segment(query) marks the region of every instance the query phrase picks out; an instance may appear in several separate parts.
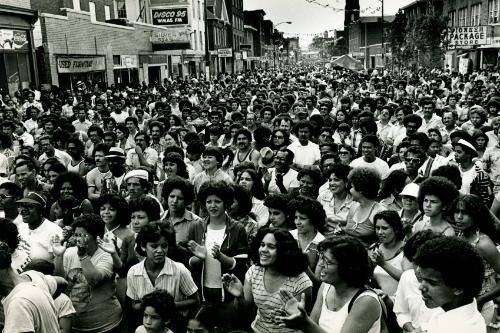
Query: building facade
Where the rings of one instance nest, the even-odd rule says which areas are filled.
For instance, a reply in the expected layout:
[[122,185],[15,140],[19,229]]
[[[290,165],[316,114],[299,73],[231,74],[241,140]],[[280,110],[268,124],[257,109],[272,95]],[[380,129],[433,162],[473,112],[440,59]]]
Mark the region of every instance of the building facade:
[[215,74],[221,72],[233,72],[233,51],[231,38],[230,23],[225,0],[207,0],[207,7],[208,31],[208,44],[210,55],[210,73]]
[[[204,2],[195,0],[186,1],[150,0],[146,2],[106,0],[31,0],[40,12],[39,34],[41,42],[37,49],[40,68],[41,82],[69,87],[73,87],[77,81],[100,83],[104,85],[117,84],[137,84],[141,82],[160,82],[169,77],[192,75],[199,75],[204,72]],[[135,7],[130,3],[139,4]]]
[[19,89],[27,88],[31,82],[38,84],[37,68],[33,35],[34,25],[38,18],[37,11],[30,9],[30,2],[25,0],[8,0],[1,3],[0,8],[0,88],[2,92],[12,94]]

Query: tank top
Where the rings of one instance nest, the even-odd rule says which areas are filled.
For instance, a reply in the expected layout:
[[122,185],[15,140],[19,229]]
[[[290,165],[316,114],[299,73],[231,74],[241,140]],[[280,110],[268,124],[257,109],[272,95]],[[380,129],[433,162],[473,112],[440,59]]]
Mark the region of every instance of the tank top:
[[[348,308],[350,301],[345,303],[341,309],[337,311],[333,311],[328,309],[326,300],[330,288],[335,289],[332,285],[327,284],[323,284],[324,287],[322,297],[323,303],[320,315],[318,322],[318,325],[327,332],[332,333],[340,333],[343,326],[347,318],[349,313]],[[381,329],[381,318],[379,317],[373,324],[368,331],[368,333],[380,333]],[[369,296],[375,298],[379,303],[378,296],[371,291],[365,291],[358,296],[358,299],[363,296]]]
[[[488,261],[482,259],[485,268],[483,281],[482,288],[479,294],[480,296],[483,295],[493,289],[493,288],[496,284],[496,273],[495,271]],[[481,238],[487,237],[487,235],[481,235],[473,242],[471,242],[471,246],[472,245],[476,248]]]
[[79,173],[79,168],[82,163],[84,163],[84,160],[80,161],[78,164],[77,163],[74,167],[71,162],[67,165],[67,170],[70,172],[74,172]]
[[232,165],[233,168],[237,165],[241,163],[246,161],[251,162],[251,154],[253,153],[254,149],[250,149],[250,151],[246,154],[242,160],[239,159],[239,150],[236,151],[235,154]]
[[346,234],[357,237],[361,240],[365,247],[369,247],[369,246],[377,241],[374,224],[371,219],[374,210],[377,205],[380,205],[376,202],[374,202],[368,214],[366,219],[360,222],[354,221],[354,215],[348,214],[347,219],[347,223],[345,229]]

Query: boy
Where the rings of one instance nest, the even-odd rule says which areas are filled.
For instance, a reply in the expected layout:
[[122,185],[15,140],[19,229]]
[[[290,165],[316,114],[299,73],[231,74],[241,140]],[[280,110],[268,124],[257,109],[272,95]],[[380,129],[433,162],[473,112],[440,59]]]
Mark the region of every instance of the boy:
[[142,298],[143,320],[143,324],[136,329],[135,333],[173,333],[167,326],[171,321],[173,316],[175,316],[175,304],[172,296],[163,290],[156,290],[146,295]]

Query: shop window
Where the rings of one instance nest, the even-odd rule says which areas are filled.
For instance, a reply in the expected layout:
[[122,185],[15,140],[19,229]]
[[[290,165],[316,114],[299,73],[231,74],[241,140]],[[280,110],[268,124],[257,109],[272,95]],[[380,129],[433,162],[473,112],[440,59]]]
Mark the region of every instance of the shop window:
[[125,0],[117,0],[116,2],[117,14],[118,18],[127,18],[127,13]]
[[120,66],[121,66],[121,59],[120,55],[113,55],[113,65]]

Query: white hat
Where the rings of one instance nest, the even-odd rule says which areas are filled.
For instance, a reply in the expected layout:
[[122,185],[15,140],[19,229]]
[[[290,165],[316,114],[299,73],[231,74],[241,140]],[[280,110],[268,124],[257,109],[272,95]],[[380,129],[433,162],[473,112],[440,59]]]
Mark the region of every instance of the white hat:
[[459,141],[453,144],[453,146],[460,145],[466,147],[474,152],[477,157],[478,155],[478,153],[476,148],[469,142],[463,139],[460,139]]
[[400,194],[400,196],[408,196],[416,198],[418,197],[419,187],[419,185],[414,183],[410,183],[406,185],[403,190]]
[[124,181],[126,182],[129,178],[134,178],[143,179],[147,181],[148,181],[148,172],[145,170],[138,169],[130,171],[125,175]]

